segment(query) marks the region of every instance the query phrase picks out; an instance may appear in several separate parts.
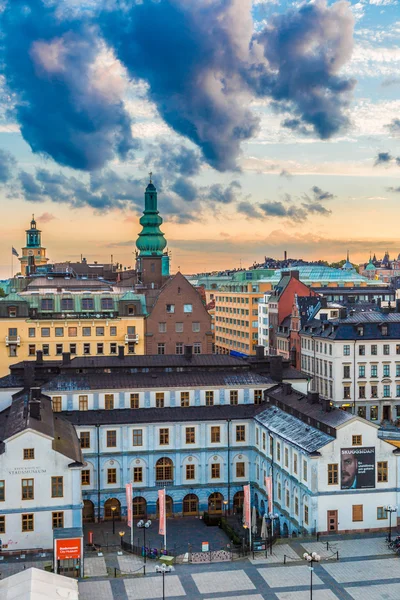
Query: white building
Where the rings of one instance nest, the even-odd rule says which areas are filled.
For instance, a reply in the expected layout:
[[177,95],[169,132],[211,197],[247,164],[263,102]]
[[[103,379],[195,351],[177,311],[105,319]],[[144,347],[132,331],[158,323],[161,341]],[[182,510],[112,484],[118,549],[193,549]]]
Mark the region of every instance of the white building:
[[271,292],[266,292],[268,293],[264,293],[263,297],[259,299],[258,308],[258,344],[265,347],[265,354],[268,354],[269,340],[269,333],[268,310],[268,302]]
[[60,528],[82,528],[82,495],[80,481],[83,463],[79,441],[73,425],[63,417],[52,412],[51,399],[41,394],[39,388],[33,388],[29,391],[21,392],[13,397],[12,404],[0,413],[0,509],[0,538],[3,551],[40,549],[47,550],[53,549],[53,530]]

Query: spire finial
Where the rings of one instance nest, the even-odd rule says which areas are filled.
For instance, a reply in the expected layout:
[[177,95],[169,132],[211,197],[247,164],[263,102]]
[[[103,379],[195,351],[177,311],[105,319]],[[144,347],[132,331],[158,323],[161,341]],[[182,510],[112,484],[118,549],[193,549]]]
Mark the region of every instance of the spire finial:
[[152,183],[152,176],[153,174],[150,170],[149,175],[149,183]]
[[347,250],[347,262],[349,262],[349,250]]
[[32,214],[32,220],[34,220],[34,214]]

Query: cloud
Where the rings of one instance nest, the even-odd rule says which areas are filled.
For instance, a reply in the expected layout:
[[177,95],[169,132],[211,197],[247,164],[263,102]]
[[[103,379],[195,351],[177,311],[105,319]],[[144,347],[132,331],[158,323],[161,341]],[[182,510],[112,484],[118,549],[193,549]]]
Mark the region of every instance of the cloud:
[[283,169],[280,173],[280,177],[283,177],[289,180],[293,179],[293,175],[288,171],[285,169]]
[[387,128],[390,132],[392,136],[396,137],[400,137],[400,119],[396,118],[395,118],[386,126]]
[[383,88],[384,87],[389,87],[393,85],[400,85],[400,78],[398,77],[388,77],[383,80],[381,84]]
[[332,211],[328,209],[318,202],[312,202],[308,203],[303,203],[302,205],[305,210],[310,214],[319,214],[325,216],[329,216],[332,212]]
[[377,156],[374,163],[374,166],[387,165],[391,165],[389,164],[396,163],[399,167],[400,165],[400,157],[396,157],[392,156],[389,152],[379,152]]
[[224,204],[229,204],[235,202],[237,199],[241,189],[241,185],[239,181],[233,180],[228,186],[224,188],[221,184],[214,184],[206,188],[202,188],[203,192],[203,197],[214,202]]
[[16,161],[13,155],[7,151],[0,149],[0,184],[8,183],[14,176],[14,169],[16,165]]
[[202,159],[198,152],[181,144],[176,144],[160,141],[157,145],[152,148],[145,158],[146,164],[151,164],[155,173],[160,172],[164,175],[173,175],[177,174],[188,177],[194,176],[198,174],[200,170]]
[[81,16],[80,20],[57,11],[57,5],[43,0],[6,0],[4,10],[0,12],[0,24],[2,35],[0,42],[1,65],[0,72],[5,78],[7,89],[15,102],[11,115],[19,124],[23,138],[30,146],[33,152],[52,157],[58,164],[84,170],[91,170],[101,168],[116,155],[123,160],[137,145],[131,134],[131,120],[123,105],[121,98],[122,90],[118,88],[119,79],[101,57],[105,50],[96,33],[96,28]]
[[272,201],[259,204],[261,210],[268,216],[277,217],[284,217],[295,222],[301,222],[307,220],[307,213],[306,209],[299,207],[293,206],[286,207],[282,202],[278,201]]
[[387,191],[395,193],[400,193],[400,187],[390,187],[386,188],[387,190]]
[[175,181],[171,188],[174,192],[180,196],[184,200],[190,202],[195,201],[198,195],[198,190],[195,185],[194,185],[188,180],[182,177]]
[[330,192],[324,191],[320,188],[317,186],[313,186],[311,189],[313,193],[315,201],[333,200],[336,196]]
[[243,214],[249,218],[254,219],[258,219],[263,218],[262,214],[258,211],[254,204],[251,203],[247,201],[243,201],[238,203],[237,208],[237,212]]
[[52,214],[47,212],[44,212],[44,213],[36,218],[36,220],[42,223],[48,223],[57,218]]

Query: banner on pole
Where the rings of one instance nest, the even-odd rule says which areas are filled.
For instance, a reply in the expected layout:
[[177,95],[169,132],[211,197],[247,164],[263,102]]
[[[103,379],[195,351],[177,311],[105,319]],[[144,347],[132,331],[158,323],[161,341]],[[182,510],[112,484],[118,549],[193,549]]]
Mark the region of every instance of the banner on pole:
[[272,500],[272,477],[265,477],[265,485],[267,493],[268,501],[268,513],[272,513],[273,511]]
[[129,527],[132,527],[132,485],[133,484],[130,483],[126,484],[126,492],[127,512],[127,523]]
[[166,508],[165,504],[166,500],[165,489],[163,489],[158,491],[159,509],[159,534],[161,535],[165,535],[166,533]]
[[244,505],[243,509],[244,513],[244,525],[250,529],[251,527],[251,511],[250,490],[250,484],[243,486],[244,494]]

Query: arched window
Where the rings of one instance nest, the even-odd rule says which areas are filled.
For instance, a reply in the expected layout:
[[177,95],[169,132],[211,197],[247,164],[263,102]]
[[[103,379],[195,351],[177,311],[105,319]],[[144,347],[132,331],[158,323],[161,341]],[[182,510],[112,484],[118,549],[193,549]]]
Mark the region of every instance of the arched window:
[[156,464],[156,482],[169,481],[173,481],[173,463],[171,459],[166,457],[163,457],[158,460]]
[[237,492],[236,492],[233,498],[233,503],[234,513],[237,514],[241,514],[243,509],[244,498],[244,494],[243,491],[239,491]]
[[184,497],[183,502],[183,515],[197,515],[198,513],[198,507],[199,501],[197,495],[193,494],[189,494]]
[[147,512],[147,504],[146,500],[142,497],[135,497],[132,501],[133,513],[133,517],[141,518],[146,516]]
[[[168,517],[172,516],[173,512],[173,500],[170,496],[166,496],[165,498],[166,510],[166,516]],[[156,510],[157,518],[159,518],[159,500],[157,500],[156,506]]]
[[[114,513],[114,519],[116,520],[120,520],[121,516],[121,506],[119,500],[115,498],[110,498],[105,502],[104,507],[104,518],[105,520],[109,520],[113,518],[113,511]],[[114,511],[111,509],[115,507]]]
[[221,493],[220,493],[214,492],[216,493],[211,494],[208,499],[208,512],[211,514],[222,514],[222,509],[223,497]]

